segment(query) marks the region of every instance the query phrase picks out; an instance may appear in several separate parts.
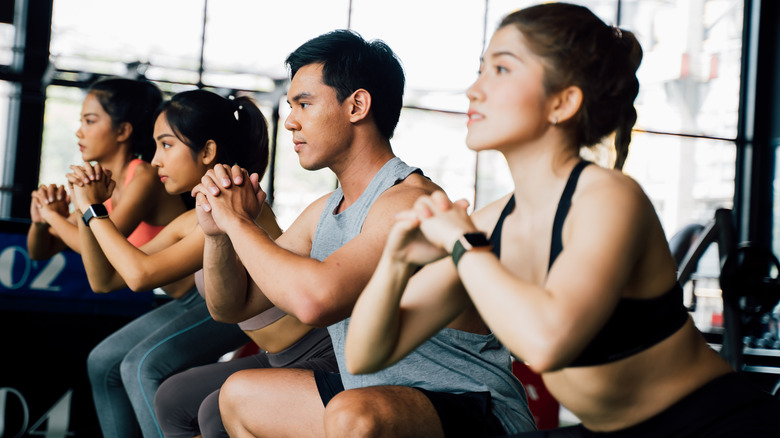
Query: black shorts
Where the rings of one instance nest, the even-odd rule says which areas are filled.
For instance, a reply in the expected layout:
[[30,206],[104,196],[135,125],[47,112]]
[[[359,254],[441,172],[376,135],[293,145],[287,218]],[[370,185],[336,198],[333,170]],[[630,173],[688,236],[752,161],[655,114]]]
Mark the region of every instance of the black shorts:
[[780,417],[780,401],[762,390],[737,373],[731,373],[718,378],[690,394],[661,413],[641,423],[619,431],[604,433],[593,432],[580,425],[564,428],[511,435],[518,438],[666,438],[705,438],[748,437],[752,438],[777,437],[780,433],[780,427],[777,422]]
[[[500,422],[492,413],[492,401],[490,392],[473,392],[457,394],[431,391],[414,387],[428,398],[434,407],[440,420],[446,437],[491,437],[500,436],[506,433]],[[334,373],[315,370],[314,375],[318,390],[325,407],[333,397],[344,389],[339,373]]]

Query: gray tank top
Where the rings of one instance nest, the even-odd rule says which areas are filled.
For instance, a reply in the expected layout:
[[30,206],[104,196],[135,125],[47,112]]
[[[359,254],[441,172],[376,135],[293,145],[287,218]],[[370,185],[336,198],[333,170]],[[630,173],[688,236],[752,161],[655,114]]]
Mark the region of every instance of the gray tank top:
[[[343,384],[346,389],[382,385],[397,385],[423,388],[432,391],[455,393],[489,391],[493,400],[493,412],[509,434],[535,429],[533,418],[528,408],[524,388],[511,372],[511,358],[508,350],[500,344],[493,334],[482,335],[446,328],[442,330],[399,362],[377,373],[358,375],[349,374],[345,364],[344,347],[349,318],[328,327],[332,340]],[[310,256],[318,260],[322,260],[360,233],[364,221],[372,204],[386,190],[394,186],[419,169],[410,167],[395,156],[383,166],[357,201],[341,213],[334,213],[344,197],[340,189],[335,190],[327,200],[316,230]]]

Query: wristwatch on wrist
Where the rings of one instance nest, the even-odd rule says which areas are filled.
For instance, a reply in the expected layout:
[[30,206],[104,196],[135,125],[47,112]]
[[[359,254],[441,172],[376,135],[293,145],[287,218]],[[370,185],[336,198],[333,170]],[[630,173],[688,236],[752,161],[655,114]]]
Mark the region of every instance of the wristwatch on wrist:
[[492,247],[489,240],[484,232],[470,232],[462,235],[455,243],[451,255],[454,264],[457,268],[460,259],[465,252],[474,249],[489,249]]
[[105,218],[109,216],[108,212],[106,208],[103,204],[92,204],[87,208],[82,217],[82,219],[85,225],[89,226],[89,221],[94,218]]

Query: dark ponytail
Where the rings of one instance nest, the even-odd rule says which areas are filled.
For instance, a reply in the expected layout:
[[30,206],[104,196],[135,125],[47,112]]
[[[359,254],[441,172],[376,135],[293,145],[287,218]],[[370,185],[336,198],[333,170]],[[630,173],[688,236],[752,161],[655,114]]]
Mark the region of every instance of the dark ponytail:
[[93,94],[110,117],[114,129],[118,128],[122,123],[129,123],[132,127],[132,133],[130,138],[131,154],[150,163],[156,147],[153,138],[153,130],[155,118],[155,110],[162,101],[162,95],[158,87],[152,83],[144,80],[136,80],[121,78],[108,78],[99,80],[91,85],[88,92]]
[[217,163],[232,165],[236,164],[246,169],[251,173],[257,173],[262,177],[268,164],[269,156],[269,139],[266,119],[252,99],[248,97],[240,97],[233,99],[228,99],[206,90],[194,90],[179,93],[161,105],[157,112],[165,117],[177,137],[191,148],[194,156],[201,151],[209,140],[213,140],[217,145]]
[[598,144],[607,136],[614,132],[616,155],[615,168],[621,169],[627,156],[632,130],[637,118],[633,103],[640,87],[635,75],[642,58],[642,50],[637,40],[631,32],[608,26],[585,7],[563,3],[553,3],[534,6],[514,12],[503,19],[499,27],[515,26],[523,35],[534,53],[542,58],[545,66],[544,90],[549,94],[557,92],[573,85],[582,90],[583,100],[580,109],[575,116],[560,124],[561,128],[566,129],[579,147],[590,147]]

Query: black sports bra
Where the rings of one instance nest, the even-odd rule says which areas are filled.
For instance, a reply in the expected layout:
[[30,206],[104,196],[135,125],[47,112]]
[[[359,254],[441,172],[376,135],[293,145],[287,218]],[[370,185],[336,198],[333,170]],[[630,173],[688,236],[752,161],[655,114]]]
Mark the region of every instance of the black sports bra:
[[[640,352],[666,339],[684,325],[688,318],[688,311],[683,305],[682,287],[676,283],[669,291],[659,297],[648,299],[621,298],[614,312],[607,322],[581,353],[568,367],[589,366],[605,364],[625,358]],[[576,187],[582,169],[591,163],[583,160],[578,163],[572,171],[560,199],[554,220],[548,271],[563,248],[561,235],[563,224],[571,205],[571,199]],[[503,210],[490,237],[494,252],[500,259],[501,232],[505,218],[514,210],[515,200],[513,195]]]

